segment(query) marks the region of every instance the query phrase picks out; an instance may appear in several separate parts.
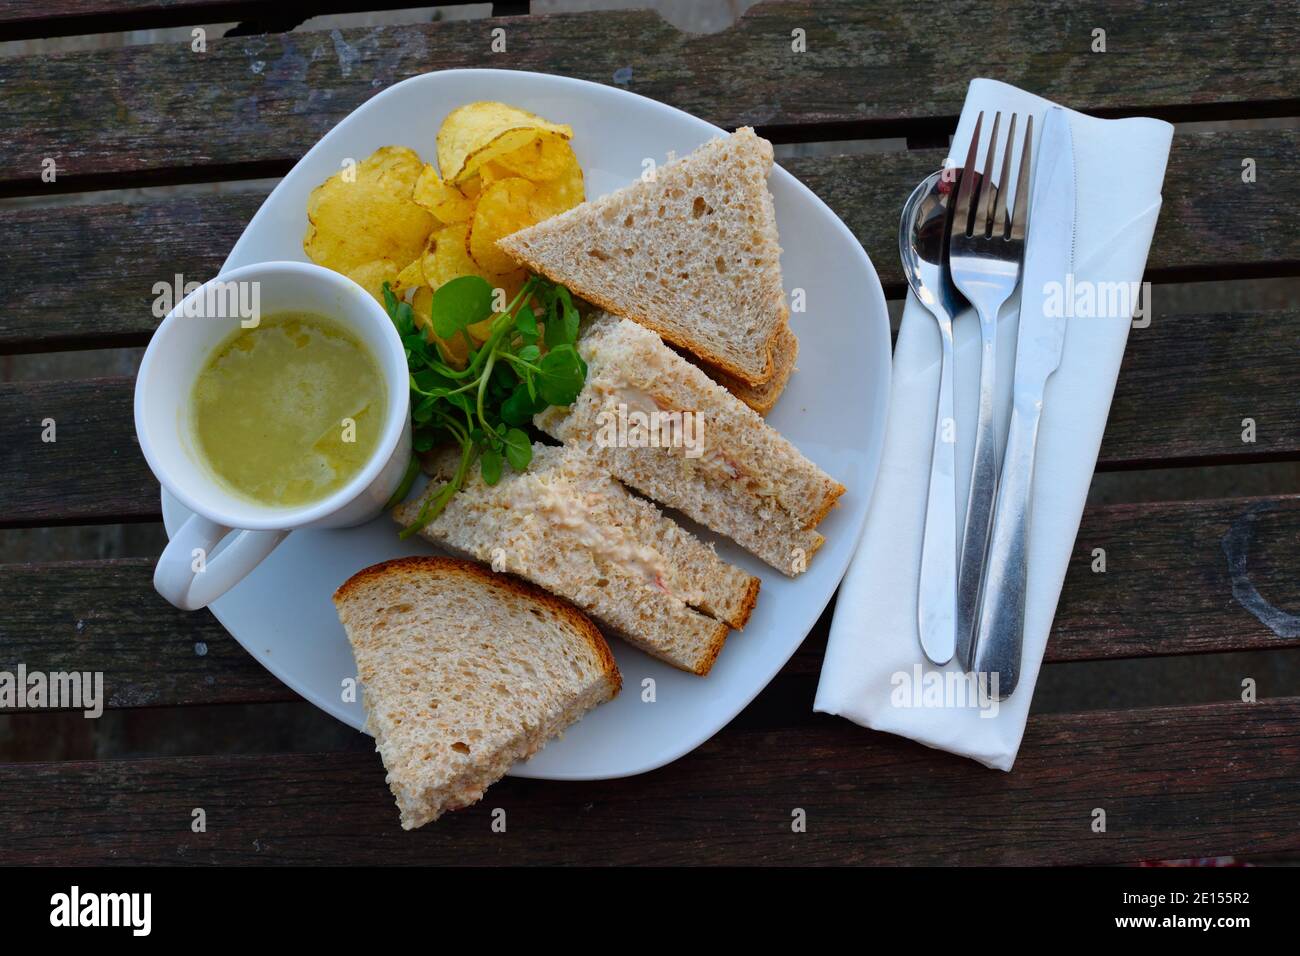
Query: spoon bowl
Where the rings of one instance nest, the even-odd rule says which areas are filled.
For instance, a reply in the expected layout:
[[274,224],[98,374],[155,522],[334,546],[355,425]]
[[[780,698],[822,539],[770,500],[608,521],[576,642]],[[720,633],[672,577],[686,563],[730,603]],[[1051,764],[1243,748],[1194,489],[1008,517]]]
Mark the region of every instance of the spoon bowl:
[[905,204],[900,225],[900,255],[910,289],[932,313],[937,303],[948,321],[968,306],[966,301],[952,281],[947,263],[949,226],[957,184],[957,170],[951,172],[951,181],[944,181],[945,170],[939,170],[929,176],[918,185]]

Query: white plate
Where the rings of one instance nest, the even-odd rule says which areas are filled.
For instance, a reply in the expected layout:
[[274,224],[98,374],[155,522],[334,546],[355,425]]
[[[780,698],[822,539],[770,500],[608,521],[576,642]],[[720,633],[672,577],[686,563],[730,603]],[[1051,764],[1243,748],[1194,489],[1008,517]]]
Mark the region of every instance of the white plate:
[[[812,192],[778,166],[770,176],[782,246],[785,289],[805,289],[807,309],[790,317],[801,344],[797,372],[768,421],[849,490],[820,527],[828,540],[802,576],[790,580],[720,538],[719,554],[763,579],[758,605],[744,631],[732,634],[708,678],[682,673],[617,641],[611,641],[625,684],[619,698],[597,709],[529,761],[512,769],[515,776],[557,779],[603,779],[642,773],[670,762],[706,741],[754,698],[792,655],[826,606],[844,572],[862,528],[882,446],[890,372],[890,333],[885,301],[875,270],[854,236]],[[224,269],[266,260],[306,260],[302,248],[308,193],[349,159],[362,160],[382,144],[403,144],[434,160],[436,132],[448,111],[474,100],[502,100],[571,126],[590,196],[600,196],[635,179],[646,157],[662,163],[668,151],[683,155],[723,131],[681,111],[618,89],[572,79],[516,71],[452,70],[411,78],[375,95],[317,143],[267,198],[228,257]],[[219,621],[268,670],[309,701],[356,728],[363,726],[362,707],[342,700],[342,681],[355,675],[354,659],[330,599],[335,588],[357,570],[388,558],[430,552],[428,544],[398,541],[395,525],[385,518],[358,529],[295,532],[242,583],[210,607]],[[164,492],[162,513],[169,535],[189,516],[185,508]],[[642,700],[645,680],[655,681],[654,703]]]

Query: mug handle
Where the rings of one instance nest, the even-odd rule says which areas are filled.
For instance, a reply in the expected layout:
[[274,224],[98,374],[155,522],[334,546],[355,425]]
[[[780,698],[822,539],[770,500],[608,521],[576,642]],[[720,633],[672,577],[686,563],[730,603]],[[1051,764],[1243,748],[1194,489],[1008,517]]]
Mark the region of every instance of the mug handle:
[[[219,555],[210,557],[212,551],[233,529],[218,524],[198,514],[193,514],[166,546],[155,569],[154,587],[165,599],[181,610],[197,610],[213,602],[245,577],[283,541],[289,532],[283,530],[267,531],[239,530],[236,536]],[[195,566],[199,556],[194,552],[201,549],[203,558],[196,571]]]

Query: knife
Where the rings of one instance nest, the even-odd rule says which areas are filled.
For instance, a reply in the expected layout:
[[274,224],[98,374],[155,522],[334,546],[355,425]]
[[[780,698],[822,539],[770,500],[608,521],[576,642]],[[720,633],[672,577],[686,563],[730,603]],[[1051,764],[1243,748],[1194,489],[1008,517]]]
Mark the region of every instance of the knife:
[[[1010,696],[1018,682],[1022,652],[1026,596],[1028,535],[1035,449],[1047,381],[1060,364],[1066,331],[1064,289],[1074,264],[1076,185],[1073,144],[1068,114],[1056,106],[1048,111],[1037,152],[1039,157],[1031,199],[1017,341],[1012,413],[995,506],[989,554],[986,562],[976,637],[975,673],[987,676],[990,696],[997,700]],[[1054,283],[1059,294],[1048,296]]]

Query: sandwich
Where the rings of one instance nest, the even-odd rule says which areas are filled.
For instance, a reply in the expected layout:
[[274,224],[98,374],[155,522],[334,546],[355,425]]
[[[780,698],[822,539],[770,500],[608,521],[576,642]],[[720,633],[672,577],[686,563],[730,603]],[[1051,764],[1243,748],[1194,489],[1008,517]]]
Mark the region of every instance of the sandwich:
[[845,490],[739,399],[664,344],[655,333],[627,320],[602,314],[593,321],[577,344],[588,369],[585,386],[572,406],[548,408],[533,419],[537,427],[570,446],[577,446],[629,487],[723,535],[789,576],[802,572],[825,540],[815,529]]
[[787,323],[782,327],[773,343],[772,352],[774,370],[771,378],[765,384],[754,386],[743,382],[686,352],[678,351],[685,358],[761,415],[767,415],[775,406],[795,369],[798,352],[798,340]]
[[789,317],[782,286],[779,245],[773,201],[765,183],[773,162],[772,145],[745,127],[728,137],[716,139],[622,189],[499,239],[496,245],[521,265],[544,275],[611,313],[630,318],[746,385],[760,388],[775,375],[774,345]]
[[532,586],[468,561],[420,556],[385,562],[359,571],[337,590],[332,598],[353,650],[367,716],[366,728],[374,737],[405,829],[413,829],[438,818],[442,813],[471,805],[517,761],[527,759],[594,707],[616,696],[622,681],[605,639],[589,619],[572,606]]
[[[743,628],[757,599],[759,579],[723,562],[711,548],[646,501],[633,495],[579,448],[535,444],[527,472],[508,472],[490,487],[476,467],[442,513],[419,531],[430,542],[490,563],[494,570],[512,573],[570,601],[628,642],[676,667],[701,676],[709,672],[732,628]],[[459,457],[451,452],[428,463],[436,478],[449,478]],[[418,514],[422,503],[414,500],[393,512],[398,523],[411,524]],[[428,494],[436,493],[438,482],[432,482]]]

